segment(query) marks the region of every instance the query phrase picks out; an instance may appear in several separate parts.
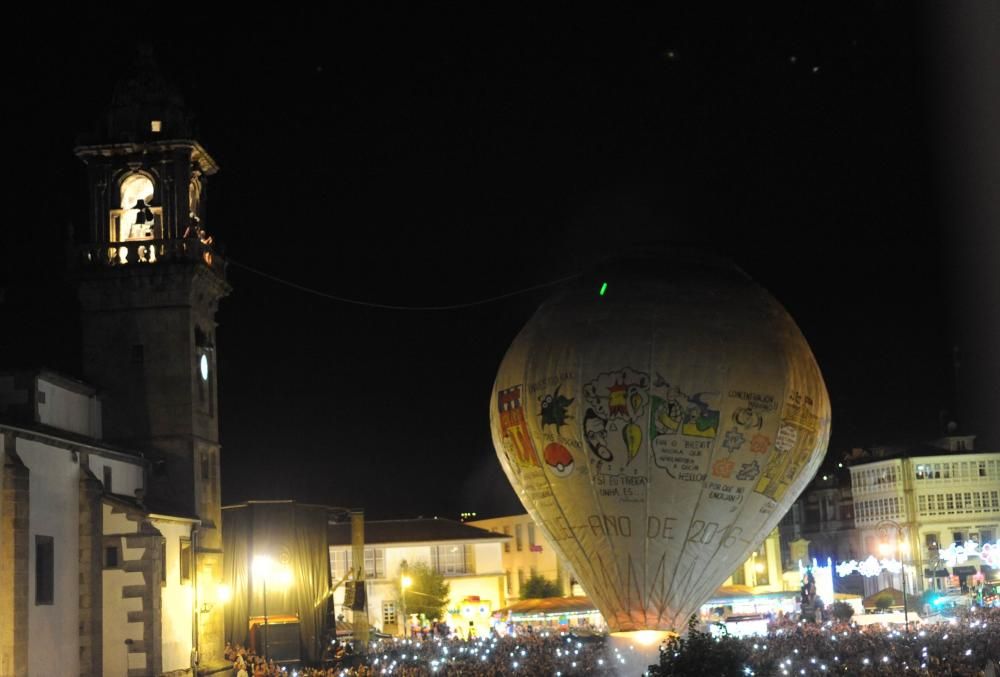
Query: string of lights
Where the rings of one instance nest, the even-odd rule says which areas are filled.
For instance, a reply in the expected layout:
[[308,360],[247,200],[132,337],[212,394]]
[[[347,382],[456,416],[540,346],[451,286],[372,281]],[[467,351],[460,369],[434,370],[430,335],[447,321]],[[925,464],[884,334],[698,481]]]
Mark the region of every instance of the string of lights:
[[454,304],[433,306],[408,306],[387,304],[360,300],[332,294],[296,283],[244,264],[227,257],[227,264],[282,285],[307,293],[337,302],[380,309],[398,311],[447,311],[464,309],[487,304],[543,288],[557,285],[579,277],[579,273],[560,278],[491,297],[468,302]]

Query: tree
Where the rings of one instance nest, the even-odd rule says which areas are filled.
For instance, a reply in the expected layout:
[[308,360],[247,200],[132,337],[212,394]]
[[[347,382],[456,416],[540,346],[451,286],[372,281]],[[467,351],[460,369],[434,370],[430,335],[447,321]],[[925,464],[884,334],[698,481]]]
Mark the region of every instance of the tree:
[[838,601],[833,604],[831,608],[831,612],[834,618],[840,622],[845,623],[850,621],[854,614],[854,609],[849,603]]
[[433,570],[423,562],[407,567],[404,562],[401,574],[409,577],[412,583],[407,587],[403,588],[401,595],[405,595],[404,604],[407,615],[422,614],[429,619],[439,619],[443,617],[444,611],[448,604],[450,587],[444,580],[443,575]]
[[[657,677],[743,677],[750,656],[748,648],[738,639],[727,635],[714,639],[709,633],[698,631],[696,618],[693,614],[688,623],[688,630],[685,636],[672,638],[661,650],[659,665],[651,665],[647,674]],[[770,674],[766,671],[759,674]]]
[[562,591],[557,583],[548,579],[541,575],[535,574],[527,579],[521,589],[520,597],[523,599],[533,599],[554,597],[558,597],[562,596]]
[[879,595],[874,601],[876,609],[881,612],[885,612],[892,606],[893,602],[893,598],[889,595]]

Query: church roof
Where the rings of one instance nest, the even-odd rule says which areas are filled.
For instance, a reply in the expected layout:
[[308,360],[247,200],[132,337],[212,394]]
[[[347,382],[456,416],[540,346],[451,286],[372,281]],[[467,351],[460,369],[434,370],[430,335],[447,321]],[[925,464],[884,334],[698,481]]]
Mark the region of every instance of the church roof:
[[135,462],[143,464],[149,462],[142,454],[131,449],[113,445],[91,437],[40,423],[22,420],[11,417],[0,417],[0,427],[22,431],[30,435],[36,435],[63,443],[58,445],[68,449],[78,447],[119,457],[127,457]]
[[128,510],[139,512],[148,516],[158,516],[200,523],[201,519],[190,510],[181,507],[168,500],[153,496],[145,497],[141,500],[135,497],[105,492],[104,499],[112,503],[118,504]]
[[[449,519],[433,518],[376,521],[365,521],[365,545],[380,544],[397,544],[431,542],[478,541],[483,542],[509,540],[510,536],[493,532]],[[329,524],[328,534],[330,546],[343,546],[351,544],[351,524],[346,522],[338,522]]]

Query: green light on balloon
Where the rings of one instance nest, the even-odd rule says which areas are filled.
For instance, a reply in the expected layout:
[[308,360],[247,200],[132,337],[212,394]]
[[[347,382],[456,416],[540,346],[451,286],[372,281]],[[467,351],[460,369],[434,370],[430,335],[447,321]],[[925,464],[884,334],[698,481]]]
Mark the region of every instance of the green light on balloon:
[[603,282],[600,289],[599,294],[600,296],[604,296],[608,287],[608,283],[607,282]]

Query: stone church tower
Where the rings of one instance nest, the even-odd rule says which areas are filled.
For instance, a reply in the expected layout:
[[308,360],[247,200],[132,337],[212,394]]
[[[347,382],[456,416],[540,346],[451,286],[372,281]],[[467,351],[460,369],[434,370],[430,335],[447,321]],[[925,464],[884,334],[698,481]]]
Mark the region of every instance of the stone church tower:
[[154,463],[144,500],[152,511],[196,517],[201,523],[191,545],[197,613],[196,646],[202,666],[220,661],[224,642],[222,605],[213,604],[223,573],[215,314],[220,300],[229,293],[223,261],[213,248],[204,217],[208,180],[219,166],[194,137],[193,124],[180,96],[157,72],[151,54],[142,53],[130,74],[118,84],[99,130],[74,150],[86,165],[89,197],[89,235],[78,282],[82,319],[84,377],[102,391],[105,440],[140,451]]

